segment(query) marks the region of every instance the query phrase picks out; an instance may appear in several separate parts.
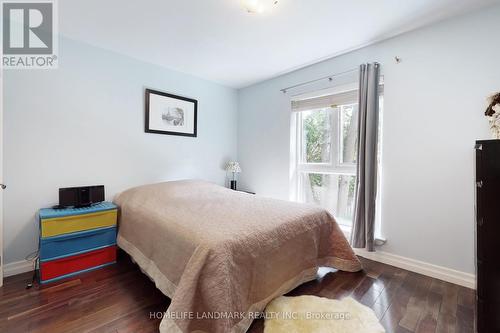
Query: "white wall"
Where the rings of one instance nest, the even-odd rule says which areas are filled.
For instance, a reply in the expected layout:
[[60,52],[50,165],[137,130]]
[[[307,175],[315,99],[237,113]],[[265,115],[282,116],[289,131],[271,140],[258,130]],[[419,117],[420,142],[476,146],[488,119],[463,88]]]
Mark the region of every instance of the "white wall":
[[[476,139],[489,137],[487,121],[483,115],[487,95],[500,90],[500,45],[496,42],[500,28],[500,7],[498,6],[403,35],[244,89],[239,91],[238,144],[238,157],[243,169],[241,185],[262,195],[285,199],[289,198],[289,151],[290,129],[289,97],[280,92],[281,88],[350,69],[364,62],[378,61],[382,64],[385,77],[385,103],[383,133],[382,233],[388,240],[383,251],[466,272],[474,272],[474,199],[473,146]],[[402,63],[396,64],[393,56],[402,57]]]
[[[4,81],[4,180],[8,187],[4,194],[4,244],[5,264],[18,261],[37,248],[38,229],[35,214],[39,208],[57,204],[59,187],[95,184],[105,184],[108,199],[112,199],[116,193],[130,187],[147,183],[184,178],[202,178],[223,184],[225,175],[223,168],[225,161],[236,158],[237,91],[216,84],[63,38],[60,43],[60,68],[56,70],[6,70]],[[144,91],[147,87],[198,99],[198,137],[194,138],[144,133]]]

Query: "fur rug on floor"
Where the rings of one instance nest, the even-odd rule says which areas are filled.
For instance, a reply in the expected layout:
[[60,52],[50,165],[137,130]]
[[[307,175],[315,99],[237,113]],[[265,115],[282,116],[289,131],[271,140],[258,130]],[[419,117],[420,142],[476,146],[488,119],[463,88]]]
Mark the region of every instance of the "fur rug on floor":
[[334,300],[313,296],[286,297],[282,296],[272,301],[266,308],[266,316],[264,333],[384,333],[385,329],[380,324],[377,318],[372,310],[349,297],[342,300]]

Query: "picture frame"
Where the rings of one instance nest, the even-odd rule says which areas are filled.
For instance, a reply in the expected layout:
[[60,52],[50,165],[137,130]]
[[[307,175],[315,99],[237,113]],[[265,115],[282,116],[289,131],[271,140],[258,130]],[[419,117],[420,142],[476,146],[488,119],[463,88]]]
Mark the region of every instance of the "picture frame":
[[145,89],[145,132],[148,133],[194,137],[197,137],[197,107],[198,101],[193,99],[164,92],[151,89]]

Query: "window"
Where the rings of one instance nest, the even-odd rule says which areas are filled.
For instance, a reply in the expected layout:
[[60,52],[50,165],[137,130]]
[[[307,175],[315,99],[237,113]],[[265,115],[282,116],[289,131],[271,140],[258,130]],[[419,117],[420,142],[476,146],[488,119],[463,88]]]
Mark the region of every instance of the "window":
[[357,89],[349,91],[306,99],[292,101],[293,116],[292,141],[295,156],[292,162],[293,188],[292,199],[302,202],[318,204],[332,213],[341,226],[350,227],[352,223],[354,209],[356,178],[357,136],[358,108],[357,98]]

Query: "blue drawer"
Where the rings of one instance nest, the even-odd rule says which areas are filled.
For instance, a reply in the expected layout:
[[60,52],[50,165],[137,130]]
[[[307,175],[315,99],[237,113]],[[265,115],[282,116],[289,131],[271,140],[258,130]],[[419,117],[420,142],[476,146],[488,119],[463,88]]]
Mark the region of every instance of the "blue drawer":
[[45,238],[41,238],[40,243],[40,260],[45,261],[76,254],[99,248],[116,244],[116,227],[108,227],[67,234]]

